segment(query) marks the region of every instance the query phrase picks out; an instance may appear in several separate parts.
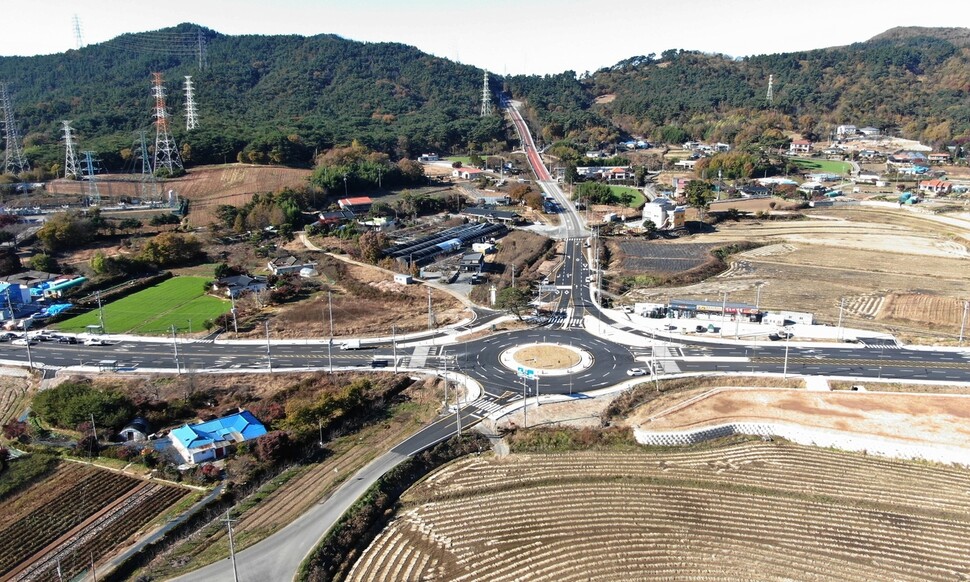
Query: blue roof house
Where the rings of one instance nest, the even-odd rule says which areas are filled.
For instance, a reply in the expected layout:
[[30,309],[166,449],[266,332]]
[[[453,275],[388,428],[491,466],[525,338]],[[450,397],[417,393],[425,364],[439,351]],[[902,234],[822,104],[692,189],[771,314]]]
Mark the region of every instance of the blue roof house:
[[184,425],[171,431],[169,436],[175,448],[188,464],[197,464],[204,461],[221,459],[225,457],[230,446],[257,438],[267,433],[266,428],[249,412],[244,410],[236,414],[193,425]]

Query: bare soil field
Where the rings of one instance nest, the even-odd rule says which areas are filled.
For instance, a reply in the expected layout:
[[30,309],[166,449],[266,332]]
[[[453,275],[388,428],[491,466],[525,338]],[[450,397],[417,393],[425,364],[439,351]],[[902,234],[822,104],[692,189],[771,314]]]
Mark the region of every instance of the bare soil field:
[[679,288],[635,289],[625,295],[632,301],[656,301],[668,297],[711,301],[727,291],[731,301],[755,303],[758,285],[763,283],[761,307],[771,310],[811,311],[819,322],[837,324],[841,299],[846,299],[846,326],[892,332],[904,341],[953,343],[958,333],[963,304],[970,286],[970,254],[961,236],[968,235],[955,227],[904,211],[864,208],[810,212],[811,218],[795,221],[748,221],[719,223],[717,232],[685,238],[685,243],[758,241],[767,245],[732,256],[729,270],[698,284]]
[[[163,199],[167,200],[167,192],[171,189],[180,197],[190,200],[189,223],[194,226],[205,226],[215,220],[214,210],[220,204],[242,205],[249,201],[253,194],[260,192],[273,192],[285,187],[300,187],[305,185],[311,170],[272,166],[237,164],[202,166],[190,169],[186,176],[160,182],[159,187]],[[98,178],[98,189],[103,197],[119,198],[123,196],[138,197],[142,195],[142,185],[137,180],[138,176],[118,175],[106,175]],[[66,195],[88,194],[89,188],[87,183],[68,180],[56,180],[50,183],[48,190],[53,194]]]
[[970,576],[966,555],[970,548],[970,471],[934,465],[901,462],[775,442],[745,442],[704,448],[659,450],[625,453],[580,451],[563,454],[515,454],[504,457],[470,456],[444,466],[406,492],[396,516],[360,556],[347,579],[357,582],[434,579],[447,580],[749,580],[755,572],[759,580],[873,581],[949,581]]
[[[655,430],[682,430],[731,422],[785,422],[798,425],[934,444],[970,447],[970,428],[966,425],[970,414],[970,397],[964,395],[861,392],[844,391],[822,392],[800,390],[724,388],[711,391],[687,405],[664,409],[653,403],[641,407],[627,420],[629,424]],[[878,385],[869,387],[878,391]]]
[[29,379],[25,377],[7,376],[0,376],[0,425],[4,424],[10,419],[15,417],[22,412],[27,402],[27,393],[31,387],[31,383]]
[[[325,282],[336,290],[332,294],[334,337],[386,336],[390,334],[394,325],[398,333],[426,330],[428,323],[428,290],[431,289],[432,306],[436,324],[440,326],[457,322],[469,316],[461,302],[451,295],[423,285],[404,285],[393,282],[393,275],[379,268],[344,263],[330,257],[314,257],[320,262],[319,269],[325,279],[329,271],[323,266],[324,262],[339,266],[339,274]],[[330,333],[329,309],[327,292],[322,292],[309,299],[279,307],[270,317],[271,334],[275,337],[284,338],[329,337]],[[254,337],[263,332],[258,329],[248,334]]]
[[579,363],[581,359],[577,352],[563,347],[542,344],[521,349],[515,352],[514,360],[520,364],[538,369],[559,369],[571,367]]
[[656,273],[666,274],[683,272],[700,266],[712,260],[710,250],[722,245],[715,243],[701,243],[697,242],[681,243],[675,243],[635,240],[624,240],[617,243],[621,269],[651,274]]

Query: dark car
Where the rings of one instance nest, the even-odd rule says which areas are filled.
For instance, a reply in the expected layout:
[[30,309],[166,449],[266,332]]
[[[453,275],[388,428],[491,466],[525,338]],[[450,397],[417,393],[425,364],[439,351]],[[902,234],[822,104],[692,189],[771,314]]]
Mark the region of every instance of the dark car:
[[707,327],[706,327],[702,325],[697,325],[695,328],[695,332],[698,333],[704,333],[707,331]]
[[60,336],[55,339],[59,343],[73,344],[77,344],[78,342],[77,338],[72,336]]

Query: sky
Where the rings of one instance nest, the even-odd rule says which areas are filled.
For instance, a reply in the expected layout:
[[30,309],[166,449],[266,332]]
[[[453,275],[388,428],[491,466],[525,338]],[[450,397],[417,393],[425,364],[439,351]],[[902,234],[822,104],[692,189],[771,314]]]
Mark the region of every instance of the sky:
[[607,0],[310,0],[164,0],[157,3],[108,0],[21,0],[0,35],[0,56],[51,54],[76,48],[74,17],[78,18],[84,45],[100,43],[125,33],[155,30],[190,21],[224,34],[297,34],[302,35],[335,34],[348,39],[372,42],[397,42],[415,46],[427,53],[502,74],[554,74],[569,70],[581,73],[607,67],[629,57],[662,52],[671,48],[723,53],[734,57],[815,49],[861,42],[894,26],[970,27],[970,12],[962,0],[941,0],[928,10],[900,0],[813,0],[798,3],[781,0]]

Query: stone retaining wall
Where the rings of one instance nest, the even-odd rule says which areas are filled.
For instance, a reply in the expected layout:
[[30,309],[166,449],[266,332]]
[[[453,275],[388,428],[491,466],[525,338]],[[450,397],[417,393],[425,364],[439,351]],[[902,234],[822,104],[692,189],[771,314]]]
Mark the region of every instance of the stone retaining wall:
[[638,427],[634,429],[634,436],[639,444],[667,446],[689,445],[713,439],[736,435],[747,435],[783,438],[798,444],[832,448],[894,458],[925,460],[966,466],[970,467],[970,449],[947,445],[922,443],[854,433],[782,423],[751,423],[739,422],[698,428],[693,430],[656,432]]

